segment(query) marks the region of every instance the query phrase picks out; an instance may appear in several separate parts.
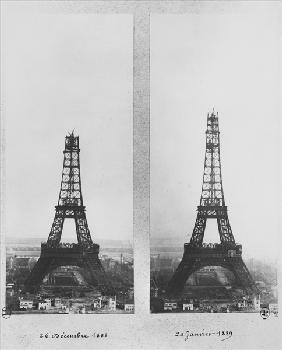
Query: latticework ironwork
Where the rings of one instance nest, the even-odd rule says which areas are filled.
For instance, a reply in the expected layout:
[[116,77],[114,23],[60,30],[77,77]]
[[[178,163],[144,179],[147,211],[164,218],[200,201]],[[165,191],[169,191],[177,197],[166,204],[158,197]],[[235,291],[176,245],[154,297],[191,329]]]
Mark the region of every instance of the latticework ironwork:
[[[40,284],[45,276],[57,267],[68,265],[75,265],[81,267],[84,272],[84,276],[89,284],[97,287],[104,293],[113,294],[113,289],[110,282],[107,278],[98,256],[99,252],[99,245],[93,243],[88,226],[86,217],[81,188],[80,167],[80,161],[79,136],[74,136],[73,132],[65,137],[65,144],[62,177],[58,203],[55,209],[55,216],[47,242],[41,243],[41,255],[37,263],[25,283],[25,289],[28,291],[34,291],[39,288]],[[61,243],[61,239],[65,218],[70,218],[75,220],[77,243]]]
[[204,166],[204,170],[201,196],[195,225],[190,242],[194,246],[200,247],[203,242],[204,233],[206,226],[206,222],[208,218],[216,218],[217,220],[219,234],[221,243],[226,243],[234,245],[235,241],[232,232],[227,213],[227,207],[225,206],[225,202],[222,181],[221,167],[220,150],[220,135],[218,121],[218,115],[213,112],[207,116],[206,144],[206,148]]
[[83,200],[81,188],[80,167],[80,160],[79,137],[75,137],[73,133],[65,137],[65,145],[62,176],[58,204],[56,207],[56,211],[55,216],[48,239],[47,246],[52,247],[57,247],[61,239],[62,230],[65,218],[72,218],[75,220],[77,237],[78,243],[86,247],[91,247],[93,244],[90,234],[85,213],[85,207],[83,204]]
[[[196,221],[190,241],[184,245],[184,254],[181,262],[178,267],[167,288],[168,294],[178,294],[183,290],[185,283],[191,274],[202,267],[216,265],[227,268],[233,272],[236,279],[237,285],[242,287],[249,292],[256,292],[258,291],[250,274],[242,259],[242,246],[235,243],[235,241],[229,221],[228,214],[223,191],[222,180],[220,152],[220,136],[218,120],[218,113],[212,112],[207,115],[206,146],[204,166],[204,171],[200,204],[197,208],[197,216]],[[203,242],[207,219],[216,219],[220,238],[220,244],[204,244]]]

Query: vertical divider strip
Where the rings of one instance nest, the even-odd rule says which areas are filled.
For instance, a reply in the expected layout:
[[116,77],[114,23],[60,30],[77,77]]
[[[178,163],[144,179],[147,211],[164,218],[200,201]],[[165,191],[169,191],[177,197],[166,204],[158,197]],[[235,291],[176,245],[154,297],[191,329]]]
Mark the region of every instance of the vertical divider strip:
[[133,36],[133,224],[134,246],[134,278],[135,300],[135,314],[149,314],[149,309],[150,287],[149,285],[150,275],[150,248],[149,231],[150,225],[149,221],[150,217],[150,16],[149,9],[143,7],[136,9],[134,13]]

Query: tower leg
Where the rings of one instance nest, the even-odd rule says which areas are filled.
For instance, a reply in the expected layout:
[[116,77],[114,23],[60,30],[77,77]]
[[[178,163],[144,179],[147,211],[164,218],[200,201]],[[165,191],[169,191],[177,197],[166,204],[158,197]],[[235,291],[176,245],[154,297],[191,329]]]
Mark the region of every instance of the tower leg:
[[182,260],[169,283],[167,289],[167,294],[171,296],[176,296],[182,293],[184,289],[185,284],[191,274],[197,269],[196,266],[194,259],[182,259]]
[[249,272],[242,258],[232,259],[232,263],[230,263],[230,270],[234,273],[238,286],[240,286],[244,289],[250,294],[255,293],[259,293],[259,290],[255,284],[252,277]]
[[84,265],[86,271],[89,271],[89,281],[91,285],[96,285],[99,290],[104,293],[109,295],[114,294],[114,291],[112,286],[110,282],[107,277],[103,267],[98,257],[93,256],[89,254],[84,257],[83,265]]
[[30,274],[28,278],[25,282],[25,286],[24,289],[25,291],[33,293],[37,291],[45,276],[47,275],[50,270],[50,266],[52,266],[52,262],[53,258],[49,257],[40,257]]

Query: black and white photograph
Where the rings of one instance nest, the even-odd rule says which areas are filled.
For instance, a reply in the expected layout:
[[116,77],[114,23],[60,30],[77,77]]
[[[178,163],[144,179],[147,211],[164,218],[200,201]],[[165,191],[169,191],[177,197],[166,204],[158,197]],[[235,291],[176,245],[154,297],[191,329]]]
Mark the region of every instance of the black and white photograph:
[[278,313],[277,267],[279,259],[279,222],[280,218],[279,193],[279,148],[280,140],[279,89],[279,48],[278,17],[273,7],[263,11],[220,13],[213,14],[202,12],[189,15],[156,15],[151,17],[151,266],[151,312],[182,312],[199,313],[260,312],[262,306],[274,313]]
[[0,302],[1,306],[0,348],[4,350],[99,349],[119,350],[152,349],[277,350],[282,348],[281,320],[282,224],[281,139],[282,1],[253,0],[1,0],[0,4],[1,26],[1,88],[0,121],[1,143],[0,184],[1,204],[0,237],[1,265]]
[[27,2],[19,3],[8,2],[4,8],[4,39],[6,49],[3,57],[5,69],[4,85],[6,106],[5,137],[6,177],[5,231],[6,253],[6,311],[13,314],[80,313],[134,313],[132,208],[132,16],[68,14],[70,15],[34,12]]

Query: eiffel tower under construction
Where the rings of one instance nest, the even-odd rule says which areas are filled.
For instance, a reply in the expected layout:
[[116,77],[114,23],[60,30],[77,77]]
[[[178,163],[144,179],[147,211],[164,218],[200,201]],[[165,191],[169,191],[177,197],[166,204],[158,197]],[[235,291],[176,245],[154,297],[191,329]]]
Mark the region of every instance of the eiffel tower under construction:
[[[114,293],[113,287],[106,275],[98,256],[99,252],[99,245],[93,243],[88,226],[86,217],[81,188],[79,136],[74,136],[73,132],[65,137],[65,145],[62,176],[58,203],[55,209],[55,216],[47,242],[41,243],[41,254],[39,259],[25,282],[25,291],[30,292],[36,292],[39,288],[45,276],[59,267],[64,266],[76,266],[81,268],[83,272],[83,276],[89,285],[94,286],[104,294],[110,295]],[[61,243],[61,239],[64,222],[66,218],[74,219],[76,228],[77,243]]]
[[[207,115],[206,146],[204,166],[204,171],[200,204],[197,209],[197,216],[190,242],[184,244],[184,251],[183,258],[168,285],[167,290],[167,294],[173,296],[179,296],[183,291],[186,281],[193,273],[206,266],[220,266],[229,270],[234,274],[236,286],[240,287],[249,294],[254,294],[259,292],[245,264],[242,259],[242,245],[236,244],[229,221],[228,214],[223,191],[221,170],[220,147],[220,136],[218,120],[218,113],[213,112]],[[208,219],[216,219],[220,240],[220,244],[211,243],[207,244],[203,243],[204,234],[206,225]]]

